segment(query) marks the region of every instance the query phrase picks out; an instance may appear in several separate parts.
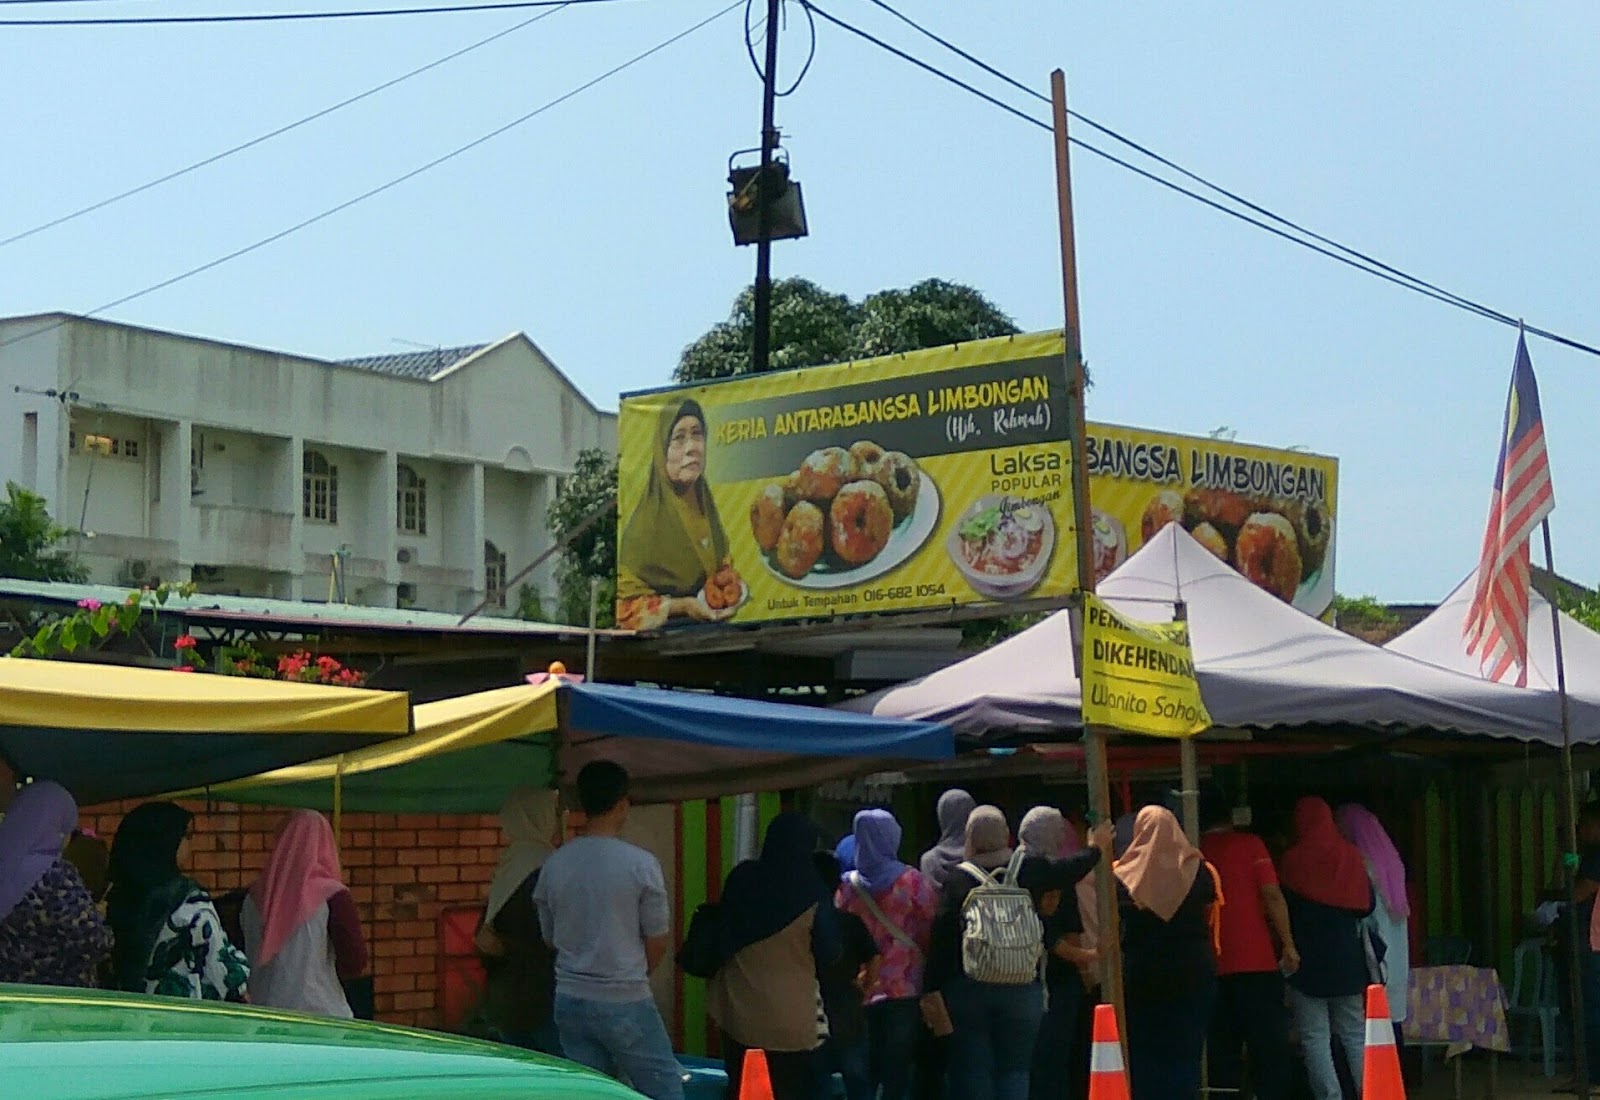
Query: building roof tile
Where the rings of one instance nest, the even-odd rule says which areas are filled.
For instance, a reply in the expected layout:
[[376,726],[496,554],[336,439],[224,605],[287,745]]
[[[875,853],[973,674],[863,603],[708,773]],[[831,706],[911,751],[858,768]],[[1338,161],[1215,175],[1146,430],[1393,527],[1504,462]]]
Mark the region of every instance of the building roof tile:
[[487,347],[485,343],[420,351],[340,360],[339,365],[395,376],[423,380],[431,380],[462,361]]

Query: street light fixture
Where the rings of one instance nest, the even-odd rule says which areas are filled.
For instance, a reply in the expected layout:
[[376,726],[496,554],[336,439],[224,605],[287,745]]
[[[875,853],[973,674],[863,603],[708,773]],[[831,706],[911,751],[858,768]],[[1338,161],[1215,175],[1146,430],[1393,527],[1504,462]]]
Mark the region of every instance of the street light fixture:
[[731,188],[727,196],[730,224],[736,246],[758,245],[762,242],[761,207],[765,204],[767,221],[765,236],[766,241],[797,239],[807,236],[808,230],[800,183],[791,178],[787,154],[776,149],[763,177],[760,164],[737,166],[734,161],[748,153],[759,153],[761,150],[744,150],[730,157],[728,178]]

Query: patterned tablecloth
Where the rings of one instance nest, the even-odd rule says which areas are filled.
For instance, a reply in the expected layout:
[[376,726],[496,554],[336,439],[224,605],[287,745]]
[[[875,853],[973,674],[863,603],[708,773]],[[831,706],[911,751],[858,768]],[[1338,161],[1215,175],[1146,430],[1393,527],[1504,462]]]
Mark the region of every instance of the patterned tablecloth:
[[1447,1045],[1447,1058],[1463,1053],[1474,1047],[1503,1053],[1511,1048],[1505,1013],[1506,996],[1495,969],[1457,965],[1412,968],[1409,975],[1408,1016],[1403,1025],[1404,1040],[1408,1043]]

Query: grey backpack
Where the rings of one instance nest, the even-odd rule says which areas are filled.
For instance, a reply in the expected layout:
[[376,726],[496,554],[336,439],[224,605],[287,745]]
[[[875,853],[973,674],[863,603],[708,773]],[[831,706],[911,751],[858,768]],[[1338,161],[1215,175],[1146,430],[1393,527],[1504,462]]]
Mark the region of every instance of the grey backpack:
[[1024,853],[1019,848],[999,878],[966,861],[958,866],[978,882],[962,904],[962,959],[965,976],[987,984],[1024,985],[1038,980],[1045,956],[1043,926],[1030,893],[1016,884]]

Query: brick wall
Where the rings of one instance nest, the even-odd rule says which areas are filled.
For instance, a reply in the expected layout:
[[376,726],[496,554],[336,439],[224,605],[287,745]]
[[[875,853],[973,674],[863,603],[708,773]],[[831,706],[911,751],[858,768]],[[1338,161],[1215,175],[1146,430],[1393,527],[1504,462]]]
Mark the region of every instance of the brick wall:
[[[362,915],[374,974],[376,1015],[380,1020],[423,1027],[438,1027],[439,917],[445,909],[482,906],[504,840],[494,815],[378,814],[346,813],[341,824],[341,853],[346,881]],[[195,815],[190,873],[214,895],[251,884],[263,868],[285,811],[230,804],[184,803]],[[137,802],[85,808],[81,824],[109,842],[123,814]]]

